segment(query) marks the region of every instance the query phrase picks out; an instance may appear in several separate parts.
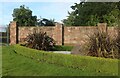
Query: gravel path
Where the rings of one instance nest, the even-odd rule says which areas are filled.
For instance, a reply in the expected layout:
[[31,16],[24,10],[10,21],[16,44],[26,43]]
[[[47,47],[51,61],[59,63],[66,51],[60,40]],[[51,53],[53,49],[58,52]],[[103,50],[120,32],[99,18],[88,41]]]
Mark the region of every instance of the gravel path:
[[67,54],[71,54],[71,52],[69,51],[48,51],[51,52],[56,53]]

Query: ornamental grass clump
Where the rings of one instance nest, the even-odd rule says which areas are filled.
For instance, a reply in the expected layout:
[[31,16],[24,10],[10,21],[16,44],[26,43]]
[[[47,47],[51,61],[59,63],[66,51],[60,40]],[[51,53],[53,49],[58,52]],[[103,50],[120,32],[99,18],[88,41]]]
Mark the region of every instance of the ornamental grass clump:
[[47,32],[41,32],[35,31],[31,34],[30,34],[27,36],[25,46],[31,48],[40,50],[44,50],[46,51],[53,50],[51,49],[55,46],[55,42],[53,38],[49,37],[46,33]]
[[120,38],[119,39],[120,36],[115,37],[117,38],[112,39],[110,36],[110,34],[109,36],[107,32],[102,32],[96,31],[93,35],[89,37],[90,41],[89,42],[90,46],[89,44],[89,51],[88,55],[93,56],[99,57],[112,58],[119,58],[119,54],[118,56],[119,52],[118,53],[120,46],[118,46],[119,42],[118,38],[119,40]]
[[117,46],[118,52],[118,57],[120,60],[120,27],[117,27],[117,36],[115,41]]

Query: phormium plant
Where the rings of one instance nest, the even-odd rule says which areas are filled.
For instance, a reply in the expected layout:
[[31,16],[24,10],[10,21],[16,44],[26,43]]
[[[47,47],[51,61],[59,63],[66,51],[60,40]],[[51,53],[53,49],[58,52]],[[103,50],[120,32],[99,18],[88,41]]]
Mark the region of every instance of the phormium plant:
[[39,32],[35,31],[35,32],[32,33],[34,34],[30,34],[27,36],[25,46],[29,47],[30,48],[41,50],[45,50],[46,51],[50,50],[54,47],[55,43],[54,39],[50,37],[45,33],[47,32]]
[[115,42],[116,42],[118,52],[117,56],[118,54],[118,58],[120,58],[120,27],[117,27],[116,30],[117,30],[117,34]]
[[107,32],[102,32],[96,31],[93,35],[88,38],[90,39],[89,42],[90,40],[89,45],[90,43],[89,47],[89,51],[88,55],[93,56],[99,57],[112,58],[118,58],[118,51],[117,40],[111,39]]

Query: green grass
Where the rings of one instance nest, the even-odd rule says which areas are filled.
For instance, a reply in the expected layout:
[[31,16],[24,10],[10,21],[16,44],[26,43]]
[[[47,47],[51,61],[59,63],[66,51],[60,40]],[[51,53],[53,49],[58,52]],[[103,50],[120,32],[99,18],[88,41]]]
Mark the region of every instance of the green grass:
[[[87,57],[79,56],[69,55],[61,54],[49,53],[42,51],[35,50],[21,46],[17,45],[13,46],[9,46],[5,47],[5,45],[2,50],[3,50],[3,59],[2,57],[3,67],[2,66],[3,72],[1,73],[5,76],[102,76],[114,76],[118,75],[118,60],[114,59],[115,60],[111,59],[100,58],[92,57]],[[78,63],[80,68],[69,67],[71,66],[69,65],[74,66],[78,66]],[[41,58],[41,62],[40,60]]]
[[3,47],[3,65],[2,69],[3,67],[3,73],[1,73],[5,76],[59,76],[63,75],[65,76],[69,75],[73,76],[76,75],[80,75],[80,74],[82,71],[70,68],[68,68],[60,66],[54,65],[55,64],[42,63],[26,57],[20,55],[15,53],[13,50],[13,46],[9,46],[11,47]]
[[1,78],[2,74],[2,47],[0,45],[0,78]]
[[0,43],[1,46],[7,46],[9,44],[5,43]]

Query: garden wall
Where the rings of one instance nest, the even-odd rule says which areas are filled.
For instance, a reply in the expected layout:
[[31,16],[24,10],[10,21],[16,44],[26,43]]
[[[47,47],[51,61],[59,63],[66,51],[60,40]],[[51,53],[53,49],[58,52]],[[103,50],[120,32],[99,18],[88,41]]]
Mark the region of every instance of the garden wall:
[[64,44],[67,45],[75,45],[84,44],[87,40],[88,42],[89,37],[88,36],[93,34],[94,32],[97,28],[98,27],[93,27],[87,26],[83,27],[85,26],[73,27],[75,26],[72,26],[68,27],[64,27]]
[[55,40],[57,45],[76,45],[83,44],[87,42],[89,38],[88,36],[92,35],[97,29],[101,32],[105,32],[108,31],[108,32],[111,36],[112,38],[115,34],[116,36],[116,32],[114,27],[108,27],[107,29],[107,24],[105,23],[99,23],[98,26],[66,26],[68,27],[61,25],[63,24],[56,23],[56,25],[54,26],[50,26],[42,27],[44,26],[38,27],[32,27],[34,26],[29,27],[21,26],[22,27],[17,27],[16,22],[11,22],[10,25],[10,44],[13,44],[20,43],[24,42],[27,35],[34,32],[34,30],[44,31],[45,32],[51,37]]

